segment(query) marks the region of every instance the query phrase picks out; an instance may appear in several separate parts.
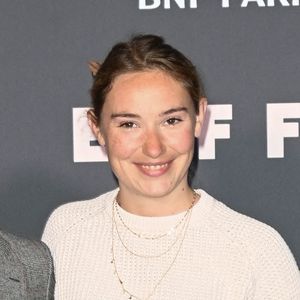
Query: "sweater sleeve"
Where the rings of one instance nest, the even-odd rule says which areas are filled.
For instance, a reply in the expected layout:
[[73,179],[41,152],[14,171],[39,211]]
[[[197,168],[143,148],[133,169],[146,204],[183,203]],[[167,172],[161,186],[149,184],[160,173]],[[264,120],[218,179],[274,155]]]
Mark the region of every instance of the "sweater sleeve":
[[[56,258],[56,251],[60,243],[68,233],[73,228],[82,222],[87,219],[89,220],[93,215],[103,211],[105,207],[105,201],[101,201],[105,198],[103,197],[97,197],[97,198],[89,200],[78,201],[65,204],[62,205],[53,211],[48,220],[45,226],[44,231],[42,237],[42,241],[48,246],[50,250],[55,264]],[[110,197],[110,193],[106,193],[108,198]],[[115,192],[111,193],[114,194]]]
[[55,261],[55,248],[61,235],[63,235],[64,230],[63,229],[62,219],[61,217],[60,208],[58,208],[51,214],[45,226],[44,231],[42,236],[42,240],[49,248],[52,255]]
[[281,236],[273,228],[269,227],[262,235],[258,246],[259,250],[257,254],[255,265],[255,286],[254,299],[257,300],[263,299],[293,300],[300,300],[300,274],[295,260],[290,250]]

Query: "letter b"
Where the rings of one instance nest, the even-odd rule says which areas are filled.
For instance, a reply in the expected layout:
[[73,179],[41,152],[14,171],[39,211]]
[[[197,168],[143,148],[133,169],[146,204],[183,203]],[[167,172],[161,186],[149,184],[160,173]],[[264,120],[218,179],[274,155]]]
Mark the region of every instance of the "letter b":
[[143,0],[139,0],[139,8],[140,10],[151,9],[155,9],[159,7],[161,3],[160,2],[162,1],[158,0],[149,0],[151,1]]

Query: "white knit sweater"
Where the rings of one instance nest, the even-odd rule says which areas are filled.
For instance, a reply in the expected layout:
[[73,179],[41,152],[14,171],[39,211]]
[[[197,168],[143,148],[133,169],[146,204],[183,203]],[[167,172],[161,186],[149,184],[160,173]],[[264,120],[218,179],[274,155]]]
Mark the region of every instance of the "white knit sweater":
[[[112,300],[129,299],[129,295],[123,292],[122,287],[114,270],[115,265],[124,285],[132,294],[144,299],[155,290],[149,299],[172,300],[178,299],[231,300],[239,299],[274,300],[300,299],[300,275],[295,261],[288,247],[278,233],[268,226],[234,211],[214,199],[201,189],[196,191],[201,194],[201,198],[194,207],[186,232],[184,232],[185,218],[172,234],[153,240],[141,239],[126,229],[117,215],[115,219],[121,236],[127,249],[140,255],[155,255],[159,257],[149,258],[138,257],[127,251],[121,243],[115,229],[112,225],[112,203],[117,191],[117,189],[92,200],[82,201],[66,204],[55,210],[47,223],[42,240],[49,246],[54,259],[56,275],[56,299],[68,300],[75,299],[86,300],[99,299]],[[156,234],[166,232],[183,218],[184,213],[166,217],[143,217],[130,214],[119,207],[120,214],[125,224],[135,231]],[[112,234],[114,238],[115,263],[112,263]],[[153,287],[158,283],[157,289]]]

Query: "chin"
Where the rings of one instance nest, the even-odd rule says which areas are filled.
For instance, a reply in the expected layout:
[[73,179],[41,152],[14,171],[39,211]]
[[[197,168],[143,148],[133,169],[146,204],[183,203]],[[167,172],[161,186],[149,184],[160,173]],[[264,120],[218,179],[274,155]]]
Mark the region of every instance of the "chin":
[[159,186],[160,185],[156,184],[153,186],[144,186],[143,189],[139,189],[139,193],[147,197],[159,198],[168,195],[172,189],[173,188],[167,185],[168,184]]

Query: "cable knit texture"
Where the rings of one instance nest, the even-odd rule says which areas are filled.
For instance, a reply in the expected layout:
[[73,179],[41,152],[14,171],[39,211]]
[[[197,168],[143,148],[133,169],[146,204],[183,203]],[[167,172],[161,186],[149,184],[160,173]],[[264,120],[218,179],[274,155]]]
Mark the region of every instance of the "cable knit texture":
[[[141,299],[145,299],[155,290],[149,299],[172,300],[177,299],[236,300],[244,299],[259,300],[276,299],[284,300],[300,300],[300,279],[299,270],[289,249],[279,234],[269,226],[234,211],[210,196],[204,190],[197,190],[201,197],[194,207],[186,233],[184,229],[185,221],[172,233],[155,240],[142,239],[128,231],[116,215],[116,222],[123,242],[129,250],[142,256],[153,255],[158,257],[150,258],[138,257],[127,251],[122,244],[112,224],[112,204],[118,190],[114,190],[91,200],[75,202],[63,205],[54,211],[48,221],[43,236],[43,241],[49,246],[54,259],[56,275],[55,298],[65,300],[99,299],[112,300],[129,299],[129,295],[123,292],[122,287],[114,271],[114,264],[126,289]],[[164,217],[142,217],[131,214],[119,207],[119,211],[124,222],[135,231],[155,235],[166,232],[177,224],[185,213]],[[115,264],[112,263],[112,235],[114,240]],[[160,284],[154,289],[155,285],[161,280]],[[178,255],[173,263],[177,251]]]

